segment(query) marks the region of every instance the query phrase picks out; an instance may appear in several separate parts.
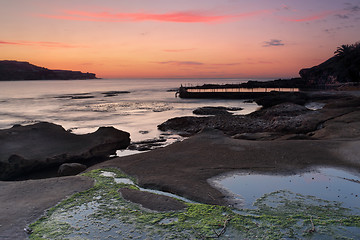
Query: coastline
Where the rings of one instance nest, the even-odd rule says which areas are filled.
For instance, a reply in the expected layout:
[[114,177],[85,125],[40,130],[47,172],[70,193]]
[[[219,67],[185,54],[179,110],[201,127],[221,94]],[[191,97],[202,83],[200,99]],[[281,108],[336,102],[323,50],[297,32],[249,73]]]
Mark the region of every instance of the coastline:
[[[254,140],[238,139],[226,135],[220,131],[205,129],[183,141],[175,143],[166,147],[135,155],[112,159],[93,166],[87,170],[114,167],[136,178],[139,186],[148,188],[157,189],[183,196],[192,200],[210,204],[225,205],[229,204],[225,195],[220,191],[209,184],[208,179],[226,173],[237,171],[254,171],[262,173],[285,174],[301,172],[320,166],[328,166],[349,169],[360,172],[360,163],[358,158],[360,151],[358,147],[360,143],[360,117],[359,98],[349,96],[344,99],[330,99],[324,100],[327,104],[322,111],[329,115],[322,122],[322,128],[309,133],[310,139],[297,139],[293,133],[282,134],[274,140],[268,140],[258,139]],[[2,208],[0,216],[4,216],[0,222],[0,236],[11,239],[10,235],[27,238],[22,228],[41,216],[46,209],[73,193],[82,191],[92,186],[92,180],[81,177],[62,178],[58,178],[15,182],[0,182],[1,189],[12,189],[11,193],[2,195],[1,203],[11,202],[11,207]],[[30,199],[34,195],[37,199],[27,200],[32,204],[24,205],[24,199]],[[47,199],[52,196],[48,204],[43,205],[41,199]],[[49,189],[41,195],[39,195],[39,189]],[[62,181],[69,181],[69,185],[62,185]]]

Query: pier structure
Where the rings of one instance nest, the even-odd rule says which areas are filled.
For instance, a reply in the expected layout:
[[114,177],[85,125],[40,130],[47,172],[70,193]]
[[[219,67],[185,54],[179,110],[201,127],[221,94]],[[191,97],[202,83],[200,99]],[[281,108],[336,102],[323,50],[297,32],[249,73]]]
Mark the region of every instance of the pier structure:
[[300,92],[299,88],[281,87],[242,87],[238,85],[232,85],[226,84],[228,85],[214,85],[192,86],[181,86],[176,94],[181,98],[213,98],[236,99],[249,99],[254,98],[261,97],[279,92],[283,93],[294,92]]

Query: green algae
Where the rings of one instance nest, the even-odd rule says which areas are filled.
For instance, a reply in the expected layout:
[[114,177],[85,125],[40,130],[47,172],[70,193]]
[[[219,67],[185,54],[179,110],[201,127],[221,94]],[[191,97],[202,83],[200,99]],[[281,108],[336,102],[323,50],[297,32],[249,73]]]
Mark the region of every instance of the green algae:
[[29,239],[117,239],[126,238],[149,239],[207,239],[211,238],[230,239],[335,239],[355,239],[360,237],[360,216],[352,214],[350,210],[342,207],[340,203],[327,201],[310,196],[305,196],[287,191],[278,191],[264,195],[255,202],[256,209],[243,209],[240,213],[229,207],[196,203],[185,203],[188,207],[183,211],[156,212],[145,209],[139,205],[124,200],[118,192],[118,188],[126,188],[139,189],[133,184],[116,183],[113,177],[102,176],[102,172],[111,172],[118,178],[130,178],[117,169],[99,169],[83,174],[95,179],[95,186],[89,190],[76,194],[60,203],[48,211],[46,215],[31,225],[33,232]]

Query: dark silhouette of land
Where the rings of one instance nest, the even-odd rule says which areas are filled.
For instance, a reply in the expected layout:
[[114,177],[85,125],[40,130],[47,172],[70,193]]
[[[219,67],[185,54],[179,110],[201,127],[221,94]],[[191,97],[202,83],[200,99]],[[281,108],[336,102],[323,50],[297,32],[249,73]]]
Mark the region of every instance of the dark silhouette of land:
[[334,53],[335,55],[324,62],[316,66],[309,68],[302,69],[299,73],[302,79],[309,85],[329,85],[345,83],[360,83],[360,42],[350,45],[343,45],[339,47]]
[[42,67],[36,66],[27,62],[11,61],[5,60],[0,62],[0,81],[3,80],[69,80],[82,79],[80,80],[87,79],[96,79],[96,74],[92,73],[83,73],[79,71],[61,70],[52,70]]

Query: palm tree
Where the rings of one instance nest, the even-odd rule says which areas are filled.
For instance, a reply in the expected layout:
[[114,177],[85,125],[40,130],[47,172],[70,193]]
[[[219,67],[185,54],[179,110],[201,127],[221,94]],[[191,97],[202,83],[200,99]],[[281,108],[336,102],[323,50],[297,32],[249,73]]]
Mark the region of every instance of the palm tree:
[[346,55],[354,49],[354,45],[352,45],[344,44],[337,48],[338,49],[334,52],[335,56],[340,57]]

